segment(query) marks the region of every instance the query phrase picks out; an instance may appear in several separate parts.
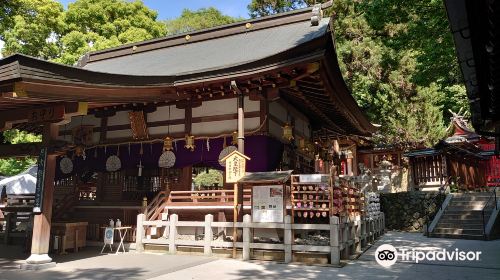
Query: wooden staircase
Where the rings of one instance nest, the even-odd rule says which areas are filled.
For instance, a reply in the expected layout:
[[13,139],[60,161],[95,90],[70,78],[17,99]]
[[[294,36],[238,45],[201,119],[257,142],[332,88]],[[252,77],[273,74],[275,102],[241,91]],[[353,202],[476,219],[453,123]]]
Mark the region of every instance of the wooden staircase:
[[75,205],[78,201],[79,192],[78,191],[74,191],[68,193],[61,198],[56,201],[55,202],[53,206],[52,216],[52,220],[54,221],[58,221],[67,218],[70,213]]
[[164,210],[170,193],[169,191],[160,191],[147,205],[145,210],[144,210],[146,218],[147,221],[158,220],[162,218],[160,217]]

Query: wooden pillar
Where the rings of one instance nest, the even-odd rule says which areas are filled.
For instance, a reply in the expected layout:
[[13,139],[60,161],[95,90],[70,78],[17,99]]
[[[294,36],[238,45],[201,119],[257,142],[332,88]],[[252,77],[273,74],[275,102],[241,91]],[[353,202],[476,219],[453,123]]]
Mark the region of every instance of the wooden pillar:
[[[55,171],[56,165],[56,155],[50,153],[49,151],[46,162],[44,187],[43,190],[43,201],[41,213],[34,217],[31,252],[31,256],[26,261],[27,264],[49,264],[52,260],[48,255],[49,250],[50,234],[53,200]],[[58,126],[54,124],[45,124],[43,130],[42,144],[44,147],[48,147],[51,141],[56,139],[58,134]]]

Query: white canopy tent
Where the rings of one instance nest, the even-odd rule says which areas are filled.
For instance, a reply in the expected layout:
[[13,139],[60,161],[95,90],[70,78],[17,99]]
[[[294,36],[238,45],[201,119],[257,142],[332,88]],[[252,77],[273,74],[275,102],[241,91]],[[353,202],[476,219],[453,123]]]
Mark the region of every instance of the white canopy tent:
[[4,179],[0,181],[0,191],[5,185],[6,187],[7,195],[14,194],[31,194],[35,193],[36,186],[37,166],[35,165],[30,167],[26,170],[20,174],[10,177]]

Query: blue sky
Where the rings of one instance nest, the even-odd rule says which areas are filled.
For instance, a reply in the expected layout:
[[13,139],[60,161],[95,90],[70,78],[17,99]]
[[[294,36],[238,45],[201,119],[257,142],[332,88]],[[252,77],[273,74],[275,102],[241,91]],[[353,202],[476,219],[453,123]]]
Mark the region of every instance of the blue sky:
[[[143,0],[146,6],[158,12],[160,20],[178,17],[181,13],[183,9],[187,8],[193,10],[200,9],[198,8],[214,7],[220,10],[224,14],[236,17],[249,18],[248,13],[247,6],[252,0]],[[66,8],[68,3],[74,2],[74,0],[59,0]]]

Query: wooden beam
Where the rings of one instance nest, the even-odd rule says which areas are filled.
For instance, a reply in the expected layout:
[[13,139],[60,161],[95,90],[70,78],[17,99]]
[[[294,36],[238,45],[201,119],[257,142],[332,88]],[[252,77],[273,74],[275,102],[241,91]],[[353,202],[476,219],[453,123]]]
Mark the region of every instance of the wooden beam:
[[185,124],[184,122],[185,128],[185,134],[186,134],[190,135],[192,130],[192,108],[191,106],[187,106],[185,109]]
[[12,144],[6,144],[0,145],[0,158],[19,157],[31,156],[34,157],[39,155],[40,150],[42,146],[42,142],[32,142],[34,143]]
[[[145,86],[141,87],[133,86],[111,86],[107,87],[89,86],[78,84],[54,84],[31,82],[23,81],[21,82],[16,82],[15,87],[17,89],[16,94],[21,97],[42,98],[52,99],[56,98],[64,100],[81,101],[104,101],[111,102],[115,101],[130,102],[154,101],[175,99],[177,96],[173,88],[167,86]],[[67,94],[71,91],[71,95]]]
[[47,122],[56,123],[69,119],[74,116],[81,115],[85,115],[87,112],[87,102],[70,102],[68,103],[57,103],[44,107],[36,106],[10,111],[0,111],[0,131],[12,128],[12,125],[18,123],[29,122],[33,124]]

